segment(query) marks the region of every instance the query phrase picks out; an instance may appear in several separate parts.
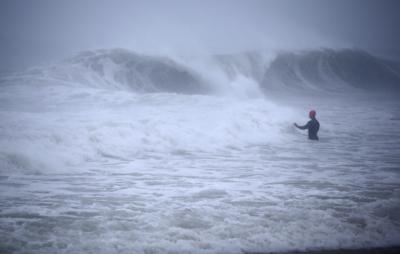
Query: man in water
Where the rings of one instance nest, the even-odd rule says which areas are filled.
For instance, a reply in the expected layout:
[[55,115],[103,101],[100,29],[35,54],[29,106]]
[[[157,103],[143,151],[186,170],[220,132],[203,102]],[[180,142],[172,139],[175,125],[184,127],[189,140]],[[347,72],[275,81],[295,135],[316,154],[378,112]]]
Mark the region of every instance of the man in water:
[[311,119],[306,125],[302,126],[297,125],[297,123],[294,123],[294,125],[298,128],[303,130],[308,129],[308,136],[310,140],[319,140],[317,133],[318,133],[320,125],[316,118],[316,112],[315,110],[311,110],[309,113],[309,118]]

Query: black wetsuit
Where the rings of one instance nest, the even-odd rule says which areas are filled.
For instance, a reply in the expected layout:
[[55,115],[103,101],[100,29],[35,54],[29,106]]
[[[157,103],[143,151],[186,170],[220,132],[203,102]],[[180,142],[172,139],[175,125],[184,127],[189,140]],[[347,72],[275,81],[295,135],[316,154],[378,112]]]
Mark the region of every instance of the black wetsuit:
[[318,121],[314,118],[312,118],[306,125],[302,126],[300,126],[296,125],[297,128],[302,129],[308,129],[308,135],[309,139],[314,140],[319,140],[317,133],[318,133],[320,125]]

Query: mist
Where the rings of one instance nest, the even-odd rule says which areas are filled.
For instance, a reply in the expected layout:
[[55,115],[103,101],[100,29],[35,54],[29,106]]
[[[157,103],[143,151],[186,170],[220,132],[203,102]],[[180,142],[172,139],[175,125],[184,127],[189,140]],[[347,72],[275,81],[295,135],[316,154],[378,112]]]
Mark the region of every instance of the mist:
[[184,54],[196,54],[231,53],[243,51],[265,49],[295,49],[324,47],[333,48],[357,48],[398,55],[398,48],[400,37],[397,32],[400,21],[398,16],[399,4],[395,1],[317,1],[313,0],[299,1],[125,1],[93,1],[87,0],[78,2],[56,1],[17,1],[1,1],[0,15],[1,61],[1,69],[10,69],[14,66],[27,65],[66,57],[79,51],[103,48],[125,48],[140,52],[155,54],[163,53]]

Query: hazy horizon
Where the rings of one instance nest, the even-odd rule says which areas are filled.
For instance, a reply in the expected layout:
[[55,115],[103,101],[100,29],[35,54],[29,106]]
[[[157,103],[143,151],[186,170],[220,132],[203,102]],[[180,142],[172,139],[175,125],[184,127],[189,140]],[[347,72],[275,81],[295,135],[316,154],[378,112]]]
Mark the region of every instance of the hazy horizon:
[[400,22],[400,18],[397,14],[400,6],[399,1],[317,1],[313,0],[299,1],[128,1],[51,1],[47,0],[31,1],[6,1],[0,2],[0,36],[2,43],[1,51],[0,69],[7,69],[13,66],[23,66],[66,57],[79,51],[103,48],[124,48],[140,52],[153,54],[166,53],[176,54],[229,53],[259,49],[306,49],[323,47],[332,48],[358,48],[397,58],[399,53],[400,37],[397,32]]

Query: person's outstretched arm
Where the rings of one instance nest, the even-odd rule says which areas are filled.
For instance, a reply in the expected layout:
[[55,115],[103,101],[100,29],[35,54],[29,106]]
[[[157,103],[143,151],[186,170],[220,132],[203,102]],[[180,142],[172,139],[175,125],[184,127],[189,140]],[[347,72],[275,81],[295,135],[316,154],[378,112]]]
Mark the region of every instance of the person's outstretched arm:
[[296,124],[298,123],[293,124],[298,128],[304,130],[304,129],[308,129],[309,125],[309,121],[306,125],[300,126]]

